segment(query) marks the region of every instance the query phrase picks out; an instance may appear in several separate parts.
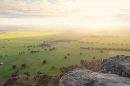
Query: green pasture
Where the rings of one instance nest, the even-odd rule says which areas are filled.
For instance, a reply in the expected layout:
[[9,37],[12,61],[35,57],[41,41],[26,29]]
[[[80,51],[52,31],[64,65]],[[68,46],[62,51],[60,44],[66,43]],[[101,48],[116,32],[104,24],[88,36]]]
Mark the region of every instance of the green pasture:
[[[90,47],[97,48],[95,47],[102,48],[117,48],[130,49],[130,43],[129,36],[101,36],[95,35],[97,36],[82,34],[83,35],[77,34],[73,34],[61,33],[49,35],[43,35],[42,35],[41,31],[40,34],[36,33],[34,33],[29,36],[27,34],[22,37],[22,33],[21,32],[17,39],[17,34],[15,38],[14,35],[10,35],[12,36],[11,38],[6,36],[6,38],[4,38],[4,34],[5,35],[13,34],[11,33],[5,33],[2,35],[2,39],[0,39],[0,62],[5,63],[2,65],[0,65],[0,79],[5,79],[11,76],[11,74],[18,70],[19,71],[19,75],[23,75],[25,73],[23,72],[28,72],[32,75],[36,74],[39,70],[40,71],[45,74],[51,75],[55,75],[60,74],[60,68],[62,67],[66,67],[72,65],[79,64],[82,59],[86,60],[90,60],[94,58],[92,57],[96,57],[96,59],[103,59],[108,57],[117,55],[121,54],[126,55],[130,55],[130,52],[126,51],[103,51],[103,53],[102,53],[98,50],[83,50],[79,48],[82,47]],[[51,44],[51,47],[43,47],[39,47],[39,45],[45,42],[45,41],[50,44]],[[24,69],[21,68],[22,63],[23,64],[27,64],[28,67]],[[65,40],[67,41],[61,42],[53,43],[53,41],[57,41],[58,40]],[[52,51],[49,51],[50,48],[52,48],[53,47],[57,48],[56,49]],[[16,69],[12,69],[13,64],[17,66]],[[36,53],[30,53],[30,51],[40,51]],[[44,59],[45,60],[48,62],[45,64],[43,64]],[[79,43],[81,42],[90,42],[88,43]],[[19,54],[20,52],[24,52],[24,54]],[[70,42],[68,40],[76,40]],[[67,56],[67,58],[68,59],[64,59],[65,56]],[[80,55],[81,51],[84,54]],[[70,54],[68,57],[67,54],[69,53]],[[42,33],[44,34],[46,32]],[[47,50],[47,51],[45,50],[46,48]],[[54,67],[54,69],[51,68]],[[31,46],[33,47],[28,47]]]

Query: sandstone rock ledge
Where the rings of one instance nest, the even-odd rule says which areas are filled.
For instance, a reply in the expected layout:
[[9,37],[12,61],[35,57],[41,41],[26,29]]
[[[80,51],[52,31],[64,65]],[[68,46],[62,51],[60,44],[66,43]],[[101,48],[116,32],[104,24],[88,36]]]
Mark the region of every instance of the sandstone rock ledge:
[[113,74],[105,74],[101,73],[93,72],[89,70],[85,70],[77,69],[79,70],[75,70],[71,72],[65,74],[60,80],[59,85],[62,86],[130,86],[130,80],[129,78],[121,77],[117,75]]
[[102,65],[101,69],[103,73],[107,73],[121,75],[119,76],[129,77],[130,79],[130,56],[118,55],[113,57],[112,57],[104,60],[101,65]]

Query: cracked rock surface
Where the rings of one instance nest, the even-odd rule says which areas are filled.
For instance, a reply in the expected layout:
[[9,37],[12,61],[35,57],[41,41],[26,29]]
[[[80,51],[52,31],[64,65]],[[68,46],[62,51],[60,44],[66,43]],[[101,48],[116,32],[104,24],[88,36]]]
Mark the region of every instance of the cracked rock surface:
[[108,74],[93,72],[89,70],[74,70],[74,71],[67,73],[60,79],[60,81],[59,85],[62,86],[130,86],[130,79],[128,78],[123,77],[113,74]]

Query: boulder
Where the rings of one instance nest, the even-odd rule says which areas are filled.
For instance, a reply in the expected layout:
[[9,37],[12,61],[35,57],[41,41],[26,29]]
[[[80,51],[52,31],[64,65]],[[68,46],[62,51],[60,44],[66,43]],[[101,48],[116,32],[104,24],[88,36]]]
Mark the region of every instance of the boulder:
[[112,57],[104,60],[101,65],[101,69],[102,73],[106,73],[115,74],[126,77],[130,77],[130,56],[118,55],[119,56]]
[[71,72],[67,73],[60,79],[59,86],[130,86],[130,79],[128,78],[122,77],[118,75],[112,74],[105,74],[101,73],[93,72],[89,70],[85,70],[77,69],[79,70],[75,70]]

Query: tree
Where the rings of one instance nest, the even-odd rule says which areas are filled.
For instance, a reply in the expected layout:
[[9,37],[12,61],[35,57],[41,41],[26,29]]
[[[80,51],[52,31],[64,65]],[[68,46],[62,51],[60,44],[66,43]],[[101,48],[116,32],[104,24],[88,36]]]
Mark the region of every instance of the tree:
[[14,65],[13,64],[12,69],[16,69],[17,67],[18,66]]
[[21,68],[26,68],[27,66],[27,64],[23,64],[22,63]]
[[4,48],[5,48],[5,46],[1,47]]
[[47,51],[47,49],[44,49],[44,51]]
[[68,53],[67,56],[70,56],[70,53]]
[[41,75],[43,73],[39,71],[37,72],[37,76]]
[[44,64],[47,64],[47,61],[45,60],[44,59],[42,63]]
[[64,59],[67,59],[67,56],[64,56]]
[[80,56],[81,55],[84,53],[80,52]]
[[92,58],[95,59],[95,57]]
[[24,72],[24,75],[29,76],[30,76],[29,72]]
[[53,66],[52,65],[51,70],[54,70],[55,68],[55,66]]

